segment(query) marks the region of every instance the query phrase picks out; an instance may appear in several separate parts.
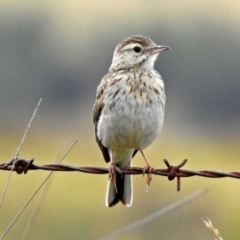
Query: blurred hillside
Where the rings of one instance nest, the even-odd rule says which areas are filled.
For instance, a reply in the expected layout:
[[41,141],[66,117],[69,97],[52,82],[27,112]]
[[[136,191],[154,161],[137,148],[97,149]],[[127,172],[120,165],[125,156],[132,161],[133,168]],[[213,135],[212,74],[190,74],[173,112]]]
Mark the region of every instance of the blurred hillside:
[[167,96],[167,102],[165,127],[186,132],[218,133],[226,135],[240,132],[239,116],[240,112],[240,70],[239,66],[240,60],[240,19],[239,15],[240,5],[237,1],[226,1],[219,4],[215,1],[184,1],[186,3],[174,1],[137,1],[125,2],[121,1],[96,3],[91,1],[57,1],[49,3],[45,1],[27,1],[20,5],[17,0],[11,4],[7,1],[1,1],[0,18],[0,73],[1,81],[0,90],[1,128],[17,131],[19,124],[26,123],[38,100],[42,97],[43,101],[39,115],[43,128],[46,123],[51,124],[53,128],[67,123],[77,129],[87,120],[90,129],[92,105],[95,99],[96,88],[103,75],[107,72],[111,61],[113,51],[118,42],[128,36],[139,34],[147,35],[159,44],[169,45],[173,51],[162,54],[156,65],[165,80]]

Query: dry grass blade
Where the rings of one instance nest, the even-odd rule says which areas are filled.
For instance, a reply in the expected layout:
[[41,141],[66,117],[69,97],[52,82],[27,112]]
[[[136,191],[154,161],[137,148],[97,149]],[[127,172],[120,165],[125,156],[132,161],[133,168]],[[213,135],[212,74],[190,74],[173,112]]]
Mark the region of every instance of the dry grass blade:
[[218,229],[214,228],[213,224],[212,223],[208,217],[207,220],[202,219],[205,224],[205,225],[209,230],[213,232],[215,237],[216,237],[215,240],[223,240],[223,239],[220,235],[220,233]]
[[102,240],[110,240],[115,239],[136,229],[159,217],[172,211],[192,201],[201,196],[207,192],[207,189],[202,189],[190,195],[185,198],[178,201],[179,202],[174,203],[163,209],[159,211],[154,213],[147,217],[126,227],[107,236],[101,239]]
[[[41,103],[42,99],[43,98],[41,98],[38,103],[34,111],[27,127],[24,133],[21,141],[19,146],[16,151],[15,158],[14,162],[19,157],[21,149],[25,140],[27,134],[29,129],[30,129],[32,122],[34,118]],[[3,191],[2,197],[0,203],[0,211],[1,209],[5,195],[6,195],[6,193],[10,180],[13,170],[14,166],[14,163],[13,164],[10,172],[6,183]]]
[[[1,237],[0,240],[2,240],[6,235],[16,221],[28,205],[35,196],[46,182],[50,177],[53,173],[53,171],[49,173],[49,174],[42,183],[37,189],[26,203],[19,212],[13,220],[9,225]],[[68,154],[75,145],[77,142],[77,140],[76,140],[69,149],[66,153],[62,158],[60,161],[61,162]]]
[[[40,193],[38,198],[36,202],[33,210],[31,214],[28,219],[28,221],[20,239],[23,240],[29,239],[28,238],[29,232],[30,232],[33,225],[34,225],[36,218],[37,220],[37,215],[40,210],[42,204],[45,198],[52,181],[53,178],[51,178],[45,185],[42,189],[41,193]],[[61,146],[58,154],[56,158],[56,162],[58,163],[62,162],[63,158],[59,157],[62,155],[61,153],[64,149],[66,147],[67,141],[64,141]],[[64,156],[66,152],[67,151],[64,151]],[[76,143],[75,141],[74,145]],[[57,160],[60,159],[59,161]]]

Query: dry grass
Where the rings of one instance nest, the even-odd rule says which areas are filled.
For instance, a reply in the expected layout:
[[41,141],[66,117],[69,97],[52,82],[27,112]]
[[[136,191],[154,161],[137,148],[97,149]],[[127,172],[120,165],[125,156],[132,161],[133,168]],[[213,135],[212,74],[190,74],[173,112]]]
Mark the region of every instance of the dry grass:
[[218,229],[214,228],[214,227],[211,221],[209,221],[211,220],[207,218],[207,220],[204,220],[203,218],[203,222],[204,222],[206,227],[211,231],[214,233],[214,237],[216,237],[215,240],[223,240],[223,239],[220,235],[220,233]]

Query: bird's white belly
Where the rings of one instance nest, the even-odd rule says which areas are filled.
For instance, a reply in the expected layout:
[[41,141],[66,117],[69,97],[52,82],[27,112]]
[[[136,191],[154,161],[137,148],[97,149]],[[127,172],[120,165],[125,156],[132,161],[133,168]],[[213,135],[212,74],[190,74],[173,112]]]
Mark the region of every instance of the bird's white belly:
[[115,104],[113,108],[109,109],[107,105],[104,108],[98,123],[98,136],[103,145],[109,148],[114,149],[143,149],[150,145],[159,133],[163,125],[164,109],[160,101],[156,101],[151,103],[133,101],[131,98],[131,101],[119,101]]

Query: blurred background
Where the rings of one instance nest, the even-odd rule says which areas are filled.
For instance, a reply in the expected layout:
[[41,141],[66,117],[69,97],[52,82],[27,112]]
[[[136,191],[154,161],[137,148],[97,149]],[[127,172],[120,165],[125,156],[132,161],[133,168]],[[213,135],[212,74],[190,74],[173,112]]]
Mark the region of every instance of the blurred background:
[[[195,170],[211,169],[225,171],[238,171],[240,163],[240,150],[239,145],[240,121],[240,2],[232,0],[221,1],[213,0],[185,0],[181,1],[167,0],[146,0],[86,1],[74,0],[42,1],[0,0],[0,141],[1,163],[14,157],[30,118],[40,98],[43,98],[42,102],[21,151],[21,157],[28,159],[34,157],[36,165],[57,161],[77,138],[78,143],[62,163],[79,166],[98,166],[107,167],[95,142],[93,131],[92,112],[97,85],[109,68],[115,46],[126,37],[137,34],[146,35],[158,44],[170,46],[172,50],[162,53],[156,64],[156,68],[161,74],[165,82],[167,100],[164,128],[158,139],[146,150],[146,154],[155,168],[165,168],[162,158],[166,158],[173,164],[178,164],[187,157],[189,163],[183,168]],[[134,199],[132,208],[125,208],[120,204],[110,210],[104,205],[107,180],[107,175],[96,175],[56,172],[53,177],[43,200],[25,239],[99,239],[133,223],[191,194],[199,189],[208,188],[209,192],[196,200],[118,239],[212,239],[212,235],[200,219],[206,216],[212,220],[224,239],[240,239],[238,210],[240,200],[239,181],[232,179],[205,179],[198,177],[182,179],[182,190],[176,193],[176,181],[170,182],[164,177],[154,177],[148,193],[146,193],[146,180],[139,176],[134,176]],[[0,214],[0,236],[23,205],[48,174],[42,171],[33,171],[25,175],[13,175]],[[38,199],[34,199],[6,237],[6,239],[20,239]],[[0,190],[3,191],[9,173],[1,171],[0,178]],[[144,163],[140,155],[135,157],[132,165],[142,167]]]

